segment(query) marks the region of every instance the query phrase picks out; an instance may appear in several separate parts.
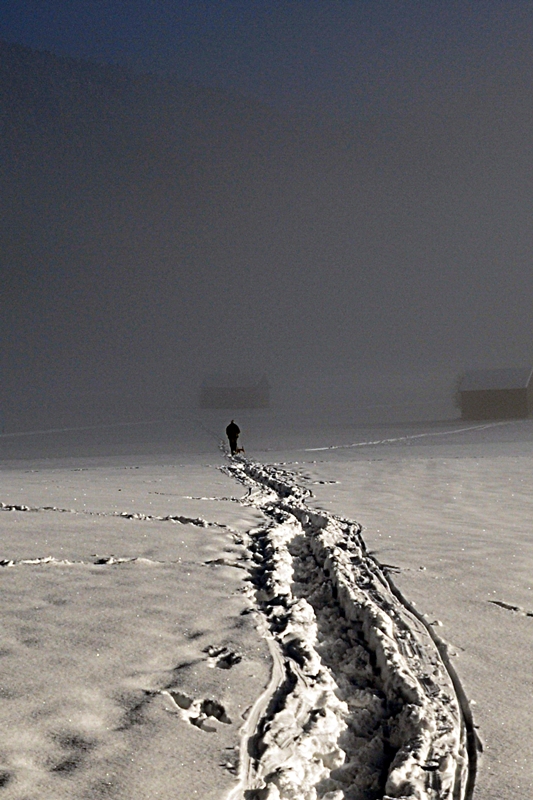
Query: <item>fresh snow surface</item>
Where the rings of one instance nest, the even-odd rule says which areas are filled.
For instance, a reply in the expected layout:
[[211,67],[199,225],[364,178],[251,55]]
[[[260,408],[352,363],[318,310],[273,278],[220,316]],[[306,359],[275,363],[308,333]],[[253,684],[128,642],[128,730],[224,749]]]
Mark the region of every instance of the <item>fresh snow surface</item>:
[[213,411],[171,422],[0,435],[1,506],[2,656],[0,755],[0,798],[178,798],[371,800],[380,797],[513,799],[533,797],[532,750],[533,682],[529,667],[533,658],[532,422],[478,423],[446,422],[358,426],[339,416],[326,424],[317,414],[299,417],[272,410],[237,414],[246,455],[228,460],[218,448],[227,416]]

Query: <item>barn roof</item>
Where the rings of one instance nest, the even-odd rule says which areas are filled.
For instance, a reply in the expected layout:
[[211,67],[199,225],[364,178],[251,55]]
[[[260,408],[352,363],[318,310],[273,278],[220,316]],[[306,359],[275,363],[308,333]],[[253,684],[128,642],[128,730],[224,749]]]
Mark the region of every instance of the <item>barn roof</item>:
[[466,372],[461,381],[459,389],[461,392],[466,391],[503,390],[527,388],[531,379],[533,372],[533,368],[530,367],[526,368],[509,368],[497,369],[475,370]]

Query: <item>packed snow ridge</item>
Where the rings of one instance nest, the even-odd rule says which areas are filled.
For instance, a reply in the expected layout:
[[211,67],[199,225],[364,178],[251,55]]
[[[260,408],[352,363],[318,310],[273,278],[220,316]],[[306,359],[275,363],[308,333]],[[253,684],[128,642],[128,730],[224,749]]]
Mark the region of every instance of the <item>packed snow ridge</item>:
[[83,509],[61,508],[54,506],[31,507],[23,504],[7,504],[0,501],[0,511],[15,511],[36,513],[41,512],[53,512],[69,514],[84,514],[89,516],[106,517],[118,517],[128,519],[146,521],[155,521],[172,522],[184,524],[190,524],[204,528],[213,526],[218,527],[227,527],[225,526],[209,522],[201,518],[194,518],[181,515],[171,515],[171,514],[155,516],[138,512],[115,511],[111,512],[100,512]]
[[251,580],[257,610],[272,653],[274,666],[270,685],[254,705],[243,727],[239,783],[226,800],[366,800],[410,798],[418,800],[467,800],[472,796],[476,761],[476,740],[470,709],[445,649],[427,621],[404,599],[376,560],[366,550],[360,524],[308,508],[310,492],[298,486],[294,475],[275,466],[264,466],[236,456],[224,470],[250,489],[242,502],[258,507],[266,518],[265,525],[248,533],[252,559]]

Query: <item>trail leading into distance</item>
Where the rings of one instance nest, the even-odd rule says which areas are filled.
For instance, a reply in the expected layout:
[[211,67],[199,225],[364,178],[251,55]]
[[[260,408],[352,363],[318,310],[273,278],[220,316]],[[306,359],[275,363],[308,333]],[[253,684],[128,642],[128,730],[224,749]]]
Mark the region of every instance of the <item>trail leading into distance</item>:
[[506,420],[503,421],[471,426],[443,431],[433,431],[390,438],[345,444],[311,448],[305,448],[305,452],[314,452],[372,446],[402,442],[430,437],[438,437],[454,435],[466,432],[482,430],[512,424],[516,420]]
[[223,470],[251,489],[242,502],[258,508],[265,517],[265,525],[249,532],[249,548],[252,555],[251,583],[264,634],[273,653],[273,670],[270,685],[254,705],[242,731],[239,783],[226,800],[368,800],[410,797],[419,800],[468,800],[472,796],[476,767],[476,740],[470,708],[449,661],[445,644],[437,637],[426,620],[403,598],[377,561],[366,552],[360,524],[308,508],[309,491],[298,486],[292,473],[237,457]]

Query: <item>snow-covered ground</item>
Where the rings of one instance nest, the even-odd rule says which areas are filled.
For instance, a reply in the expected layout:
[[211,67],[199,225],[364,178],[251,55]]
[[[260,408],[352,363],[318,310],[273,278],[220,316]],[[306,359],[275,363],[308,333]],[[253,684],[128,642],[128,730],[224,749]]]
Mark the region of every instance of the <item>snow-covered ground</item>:
[[228,419],[219,412],[183,416],[173,421],[0,436],[2,628],[2,725],[0,729],[0,798],[64,798],[314,798],[360,800],[384,795],[440,798],[468,796],[475,772],[474,798],[488,800],[533,796],[533,678],[533,546],[531,532],[533,493],[533,421],[469,425],[456,421],[357,426],[340,415],[324,424],[317,413],[302,416],[269,410],[239,414],[247,459],[229,464],[217,446]]

